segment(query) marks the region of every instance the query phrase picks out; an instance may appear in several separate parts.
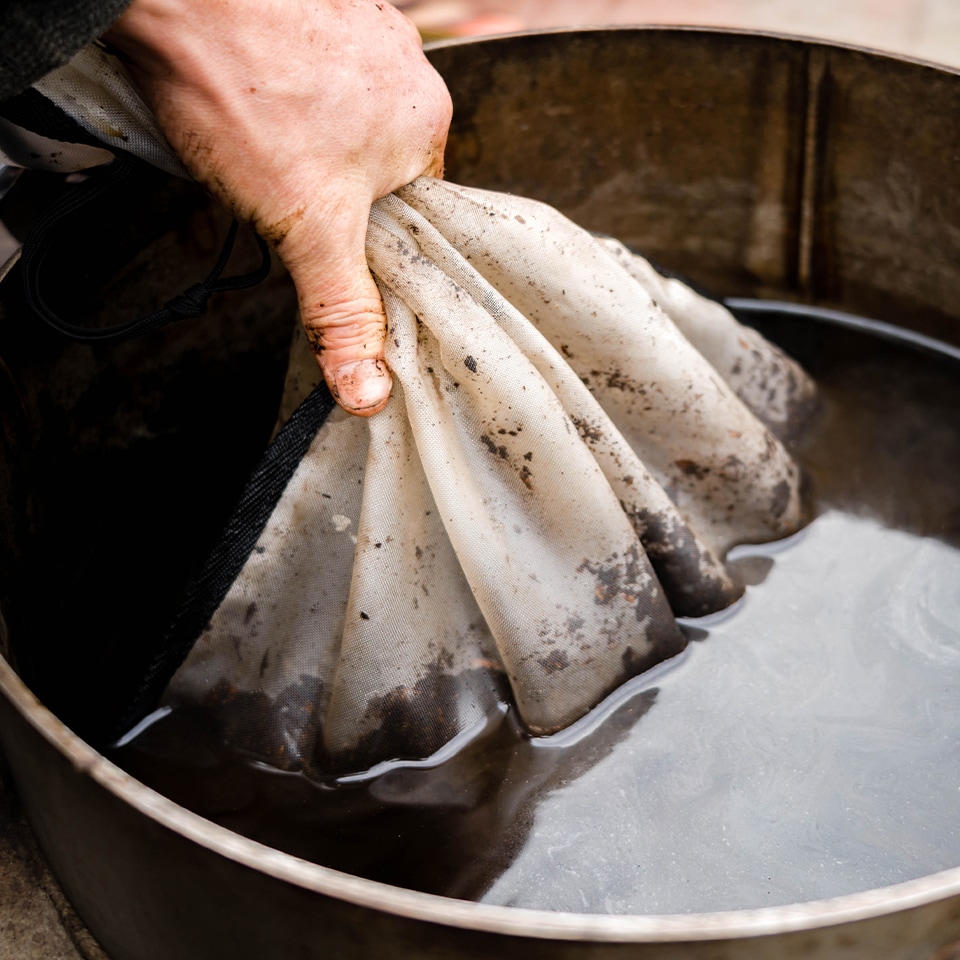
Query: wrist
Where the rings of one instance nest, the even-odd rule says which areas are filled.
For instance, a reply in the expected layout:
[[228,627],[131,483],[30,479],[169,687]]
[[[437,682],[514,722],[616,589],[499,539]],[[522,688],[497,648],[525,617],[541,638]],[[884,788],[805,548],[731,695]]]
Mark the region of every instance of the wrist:
[[102,39],[123,54],[139,60],[146,55],[158,56],[165,45],[176,39],[178,24],[187,14],[183,0],[133,0],[105,34]]

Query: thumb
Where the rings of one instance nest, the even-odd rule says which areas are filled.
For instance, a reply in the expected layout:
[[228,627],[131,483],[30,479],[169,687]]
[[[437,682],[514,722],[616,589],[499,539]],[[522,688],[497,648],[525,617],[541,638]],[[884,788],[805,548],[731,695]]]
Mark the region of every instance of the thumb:
[[[328,386],[336,402],[348,412],[360,416],[370,416],[387,406],[392,386],[392,378],[384,357],[386,322],[384,306],[376,284],[367,266],[364,249],[370,203],[358,205],[349,225],[340,222],[334,230],[329,224],[321,228],[301,221],[283,239],[277,248],[296,285],[302,322]],[[336,237],[335,244],[326,243],[323,238]]]

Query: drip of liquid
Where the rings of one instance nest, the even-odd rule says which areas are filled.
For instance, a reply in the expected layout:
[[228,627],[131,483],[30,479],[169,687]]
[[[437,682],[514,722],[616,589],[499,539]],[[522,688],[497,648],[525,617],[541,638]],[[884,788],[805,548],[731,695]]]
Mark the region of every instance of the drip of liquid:
[[148,784],[216,822],[288,852],[350,873],[430,892],[512,906],[583,912],[654,914],[741,909],[818,899],[889,884],[960,865],[960,488],[960,365],[952,357],[917,352],[859,331],[797,316],[755,319],[765,333],[786,346],[818,377],[825,407],[797,454],[810,478],[817,519],[789,542],[735,549],[730,558],[751,585],[744,600],[729,612],[685,626],[696,639],[680,657],[628,683],[576,727],[543,741],[526,738],[508,709],[492,717],[467,743],[432,763],[389,766],[352,782],[321,784],[246,761],[227,750],[186,710],[164,715],[116,752],[114,759]]

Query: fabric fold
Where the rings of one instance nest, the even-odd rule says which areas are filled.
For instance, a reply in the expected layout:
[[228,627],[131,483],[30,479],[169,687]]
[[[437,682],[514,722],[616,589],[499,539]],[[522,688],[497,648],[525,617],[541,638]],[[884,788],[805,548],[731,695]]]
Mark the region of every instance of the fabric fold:
[[[791,535],[803,523],[799,469],[773,430],[787,437],[816,394],[797,364],[715,304],[662,277],[616,242],[596,239],[542,203],[422,179],[374,205],[367,240],[367,259],[383,294],[388,320],[386,355],[396,388],[387,410],[364,422],[336,412],[323,426],[285,489],[253,553],[167,689],[166,703],[200,705],[235,746],[269,762],[323,776],[367,769],[383,760],[425,758],[508,703],[532,735],[548,735],[576,721],[625,680],[683,651],[686,639],[676,620],[724,609],[744,590],[722,561],[731,545]],[[321,378],[303,338],[296,336],[282,409],[287,415]],[[230,726],[238,703],[255,703],[255,720]],[[760,369],[768,382],[766,398],[755,388]]]

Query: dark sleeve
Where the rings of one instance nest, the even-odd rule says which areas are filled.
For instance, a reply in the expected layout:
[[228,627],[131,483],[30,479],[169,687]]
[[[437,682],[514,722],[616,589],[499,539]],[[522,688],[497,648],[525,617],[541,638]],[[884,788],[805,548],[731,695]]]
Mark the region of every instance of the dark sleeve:
[[132,0],[0,0],[0,100],[11,97],[25,89],[48,72],[66,62],[83,46],[103,33],[124,10]]

